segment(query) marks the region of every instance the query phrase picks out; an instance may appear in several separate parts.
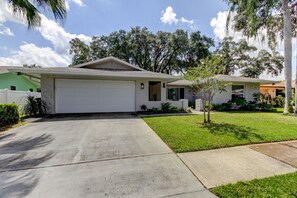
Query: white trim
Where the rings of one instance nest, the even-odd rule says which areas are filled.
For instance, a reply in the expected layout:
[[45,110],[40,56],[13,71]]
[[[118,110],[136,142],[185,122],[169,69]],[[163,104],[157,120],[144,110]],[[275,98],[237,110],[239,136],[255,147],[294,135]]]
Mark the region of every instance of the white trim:
[[125,61],[124,61],[112,56],[104,58],[98,60],[92,61],[91,61],[84,63],[76,65],[71,66],[71,67],[78,68],[84,67],[89,65],[98,64],[111,61],[117,62],[125,65],[134,69],[136,69],[140,71],[144,71],[145,70],[141,68],[131,64]]

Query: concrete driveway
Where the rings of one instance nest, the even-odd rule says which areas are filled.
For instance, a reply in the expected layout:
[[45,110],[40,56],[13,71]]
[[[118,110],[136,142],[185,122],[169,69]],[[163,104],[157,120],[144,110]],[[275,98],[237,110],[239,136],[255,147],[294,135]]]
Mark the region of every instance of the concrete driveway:
[[78,116],[49,118],[40,122],[31,123],[22,127],[14,129],[0,135],[0,197],[105,197],[214,197],[202,185],[187,167],[183,163],[158,137],[146,124],[143,120],[135,116],[127,115],[84,115]]

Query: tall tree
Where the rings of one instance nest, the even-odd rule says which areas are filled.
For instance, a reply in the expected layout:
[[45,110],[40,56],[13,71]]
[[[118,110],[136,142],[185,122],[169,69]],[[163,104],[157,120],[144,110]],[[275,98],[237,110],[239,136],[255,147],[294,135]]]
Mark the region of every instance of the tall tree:
[[108,56],[114,56],[142,68],[150,71],[166,73],[178,72],[184,72],[189,68],[197,65],[201,59],[211,55],[209,48],[214,45],[214,40],[203,35],[199,31],[189,34],[185,31],[179,29],[174,32],[166,32],[160,31],[156,33],[153,33],[146,28],[134,27],[130,31],[120,30],[112,33],[106,36],[94,36],[89,46],[76,38],[70,42],[71,46],[70,54],[74,55],[72,61],[72,65],[91,60],[96,60]]
[[[229,5],[230,9],[230,13],[235,14],[234,20],[235,24],[234,26],[235,30],[243,30],[243,33],[248,36],[253,37],[259,36],[260,32],[265,28],[267,32],[267,37],[271,46],[271,47],[275,47],[276,35],[275,29],[270,27],[274,17],[277,12],[283,12],[283,20],[284,24],[283,28],[284,42],[284,50],[286,90],[285,89],[286,95],[284,113],[288,113],[288,109],[290,104],[290,100],[292,96],[291,86],[292,76],[292,28],[289,3],[293,2],[293,0],[225,0]],[[228,26],[231,18],[231,14],[229,14],[227,25]]]
[[20,13],[26,20],[29,28],[40,25],[41,19],[40,14],[40,10],[44,11],[48,10],[53,13],[54,16],[56,20],[62,20],[66,18],[66,5],[65,0],[13,0],[6,0],[11,7],[14,13]]
[[75,65],[90,61],[91,59],[91,53],[90,47],[78,38],[75,38],[70,41],[71,50],[70,48],[70,54],[73,55],[72,60],[73,65]]
[[213,54],[220,57],[222,70],[222,74],[229,75],[233,74],[234,72],[239,70],[242,76],[258,78],[263,72],[276,76],[282,71],[283,67],[283,58],[278,52],[274,52],[270,53],[265,50],[260,50],[259,53],[255,46],[249,45],[246,39],[242,39],[238,42],[235,42],[232,37],[226,37],[218,46],[216,50],[215,50]]

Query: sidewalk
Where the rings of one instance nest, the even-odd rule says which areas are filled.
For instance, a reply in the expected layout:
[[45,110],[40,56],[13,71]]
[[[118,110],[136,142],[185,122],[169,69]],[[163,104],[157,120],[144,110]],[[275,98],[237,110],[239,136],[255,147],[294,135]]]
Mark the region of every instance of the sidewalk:
[[297,141],[291,141],[287,142],[283,142],[263,144],[242,146],[194,152],[184,153],[177,154],[190,169],[200,180],[207,188],[211,188],[230,183],[235,183],[239,181],[246,181],[254,179],[267,177],[289,173],[297,171]]

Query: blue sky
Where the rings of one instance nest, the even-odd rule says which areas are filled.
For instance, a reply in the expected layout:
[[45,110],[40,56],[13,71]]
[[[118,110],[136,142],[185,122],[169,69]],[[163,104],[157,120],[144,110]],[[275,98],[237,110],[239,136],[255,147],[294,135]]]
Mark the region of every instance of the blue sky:
[[[114,31],[121,29],[129,30],[130,28],[135,26],[148,27],[151,31],[155,32],[160,30],[165,31],[174,31],[178,28],[186,29],[190,32],[199,30],[205,35],[213,38],[218,42],[226,35],[225,28],[225,24],[228,7],[223,0],[139,0],[67,0],[68,10],[67,18],[63,24],[56,23],[49,13],[42,15],[42,26],[29,31],[22,17],[12,14],[11,9],[5,0],[0,2],[0,65],[9,65],[36,64],[46,67],[53,66],[66,66],[70,64],[71,60],[69,53],[69,40],[75,37],[78,37],[88,43],[93,35],[106,35]],[[243,38],[240,33],[229,33],[237,39]],[[257,47],[262,48],[258,42],[253,42]]]

